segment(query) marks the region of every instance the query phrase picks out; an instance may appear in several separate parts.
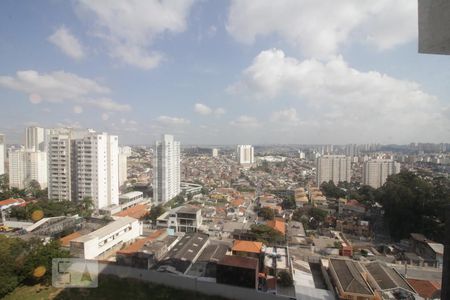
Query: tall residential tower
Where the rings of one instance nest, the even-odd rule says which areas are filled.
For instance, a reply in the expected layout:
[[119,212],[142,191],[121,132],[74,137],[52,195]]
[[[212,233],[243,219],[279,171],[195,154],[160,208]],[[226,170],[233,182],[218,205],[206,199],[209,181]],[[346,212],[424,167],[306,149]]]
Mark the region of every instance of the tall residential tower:
[[50,131],[48,151],[49,171],[48,194],[50,199],[80,201],[87,197],[91,198],[94,204],[95,208],[100,209],[114,204],[118,204],[118,137],[110,135],[106,133],[97,133],[92,130],[56,129]]
[[378,188],[382,186],[386,181],[387,177],[390,175],[396,174],[400,172],[400,163],[396,162],[392,160],[384,159],[372,159],[374,160],[369,160],[364,163],[363,168],[363,183],[370,186],[374,188]]
[[47,188],[47,152],[36,151],[33,149],[21,149],[13,150],[9,150],[9,186],[21,189],[25,189],[31,181],[37,181],[42,189]]
[[238,145],[237,148],[237,156],[238,162],[242,165],[246,165],[253,164],[254,162],[254,150],[253,146],[249,145]]
[[47,149],[47,144],[46,137],[47,139],[46,129],[39,127],[28,127],[25,131],[25,147],[27,150],[34,149],[34,150],[39,151],[45,152]]
[[343,155],[325,155],[317,158],[317,185],[321,186],[320,185],[324,182],[328,182],[331,180],[336,185],[340,182],[346,181],[350,183],[352,174],[351,173],[351,158]]
[[155,151],[153,168],[154,166],[153,193],[153,199],[154,203],[159,204],[167,202],[180,193],[180,144],[178,141],[174,141],[174,137],[171,135],[163,135],[161,141],[157,141]]

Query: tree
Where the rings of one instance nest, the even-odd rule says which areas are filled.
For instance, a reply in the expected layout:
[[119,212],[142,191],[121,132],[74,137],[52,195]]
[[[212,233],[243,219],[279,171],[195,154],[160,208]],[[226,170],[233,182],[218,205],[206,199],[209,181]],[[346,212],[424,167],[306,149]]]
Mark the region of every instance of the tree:
[[283,209],[295,209],[296,207],[295,196],[291,195],[286,197],[285,197],[282,202],[281,205]]
[[258,216],[263,218],[265,220],[272,220],[276,217],[275,216],[274,210],[268,207],[265,207],[258,209]]
[[27,185],[25,189],[26,193],[37,199],[42,199],[47,197],[47,189],[42,190],[40,185],[38,181],[34,180],[31,180]]
[[251,231],[255,236],[257,240],[266,244],[275,244],[282,243],[286,240],[285,239],[279,232],[272,228],[264,224],[255,224],[251,226]]
[[4,193],[5,192],[9,190],[9,179],[7,174],[4,174],[0,175],[0,192]]
[[[28,283],[32,284],[39,282],[49,284],[51,280],[52,258],[61,258],[70,257],[68,251],[61,249],[58,241],[52,241],[44,245],[40,239],[32,239],[28,241],[24,241],[19,238],[0,236],[0,297],[4,297],[8,293],[15,289],[19,284]],[[40,277],[35,277],[34,271],[39,267],[45,271]]]
[[161,205],[157,205],[159,206],[153,206],[150,211],[150,213],[148,217],[152,222],[154,224],[156,224],[156,219],[160,216],[165,212],[165,208]]
[[376,200],[383,205],[385,222],[389,229],[392,238],[398,240],[408,237],[410,233],[415,232],[421,233],[438,242],[442,242],[444,238],[445,207],[450,204],[450,184],[447,178],[424,179],[414,173],[407,171],[403,171],[398,174],[389,176],[385,184],[376,191]]
[[335,185],[333,181],[330,180],[329,182],[323,182],[320,186],[320,188],[326,197],[339,198],[345,197],[346,195],[346,193],[340,188]]
[[293,284],[293,280],[291,274],[286,271],[280,271],[278,274],[278,281],[282,286],[287,287],[292,286]]
[[91,197],[84,197],[80,203],[79,204],[79,211],[81,216],[85,218],[90,218],[94,210],[94,204]]

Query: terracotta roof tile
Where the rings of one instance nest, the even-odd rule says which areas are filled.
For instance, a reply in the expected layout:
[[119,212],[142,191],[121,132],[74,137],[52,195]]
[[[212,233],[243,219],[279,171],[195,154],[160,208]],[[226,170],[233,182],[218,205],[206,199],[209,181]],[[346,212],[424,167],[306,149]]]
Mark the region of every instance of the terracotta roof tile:
[[233,246],[232,250],[235,251],[240,252],[259,253],[257,254],[261,253],[263,244],[260,242],[249,241],[239,240],[235,240],[233,244]]
[[413,279],[408,278],[407,280],[410,285],[414,288],[421,297],[428,298],[432,298],[441,288],[441,283],[434,281],[425,280]]

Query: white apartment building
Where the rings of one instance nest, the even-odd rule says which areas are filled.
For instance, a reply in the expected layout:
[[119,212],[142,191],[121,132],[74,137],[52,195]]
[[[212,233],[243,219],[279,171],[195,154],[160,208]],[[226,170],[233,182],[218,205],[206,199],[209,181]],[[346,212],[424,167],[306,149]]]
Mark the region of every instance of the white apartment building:
[[167,202],[177,195],[181,192],[180,183],[180,143],[174,140],[173,135],[163,135],[161,141],[157,141],[154,158],[154,165],[153,197],[153,201],[158,204]]
[[47,134],[47,129],[46,129],[39,127],[29,127],[25,129],[25,148],[27,149],[31,149],[38,150],[42,152],[46,152],[47,150],[47,138],[46,140]]
[[21,189],[26,188],[29,183],[34,180],[37,181],[42,189],[47,188],[47,152],[36,151],[33,149],[19,149],[15,150],[9,151],[9,186]]
[[363,166],[363,183],[370,186],[374,188],[378,188],[382,186],[386,181],[386,180],[389,175],[398,174],[400,171],[400,167],[401,167],[400,163],[394,161],[389,159],[372,159],[365,162]]
[[254,150],[253,146],[249,145],[238,145],[237,148],[237,158],[239,163],[242,164],[252,164],[255,162],[254,157]]
[[212,151],[212,157],[218,157],[219,150],[217,148],[213,148]]
[[127,172],[127,162],[128,156],[132,155],[131,154],[130,147],[120,147],[119,150],[118,158],[119,180],[119,187],[123,185],[127,180],[128,175]]
[[344,155],[323,155],[317,159],[317,184],[319,185],[325,182],[333,181],[336,185],[340,182],[346,181],[350,183],[352,174],[351,173],[351,157],[347,157]]
[[119,187],[118,168],[118,137],[109,135],[106,133],[97,133],[91,130],[57,129],[50,131],[49,140],[49,150],[48,154],[49,166],[49,191],[49,199],[80,201],[86,197],[91,197],[96,209],[118,204]]
[[123,217],[101,228],[86,235],[82,236],[70,241],[70,252],[72,256],[87,259],[93,259],[109,252],[119,248],[124,243],[130,242],[138,237],[142,234],[142,226],[138,220],[130,217]]
[[71,168],[72,170],[71,157],[71,140],[74,133],[71,129],[51,129],[49,133],[48,150],[48,198],[61,201],[68,201],[72,200],[72,175]]
[[157,228],[167,228],[172,229],[176,232],[197,232],[202,224],[202,220],[201,209],[196,207],[188,206],[181,206],[164,213],[164,214],[157,218]]
[[5,173],[5,138],[4,134],[0,134],[0,175],[6,174]]
[[93,131],[89,131],[87,135],[82,138],[74,140],[76,146],[73,152],[76,161],[74,171],[76,175],[73,199],[80,201],[86,197],[90,197],[97,209],[118,204],[119,188],[118,184],[119,180],[118,175],[118,137],[110,135],[106,133],[97,133]]

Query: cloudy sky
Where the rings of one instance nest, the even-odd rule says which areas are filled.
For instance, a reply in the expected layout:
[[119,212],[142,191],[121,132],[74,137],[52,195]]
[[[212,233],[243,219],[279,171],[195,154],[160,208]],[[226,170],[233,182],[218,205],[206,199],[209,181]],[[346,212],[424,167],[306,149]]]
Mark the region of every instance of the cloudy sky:
[[0,2],[0,132],[6,133],[9,143],[22,143],[24,127],[32,125],[85,127],[118,134],[122,144],[151,144],[162,133],[172,133],[185,144],[364,143],[450,142],[450,56],[417,54],[417,2],[410,0],[248,0],[244,1],[180,0],[114,0],[104,1],[74,0],[22,1],[6,0]]

